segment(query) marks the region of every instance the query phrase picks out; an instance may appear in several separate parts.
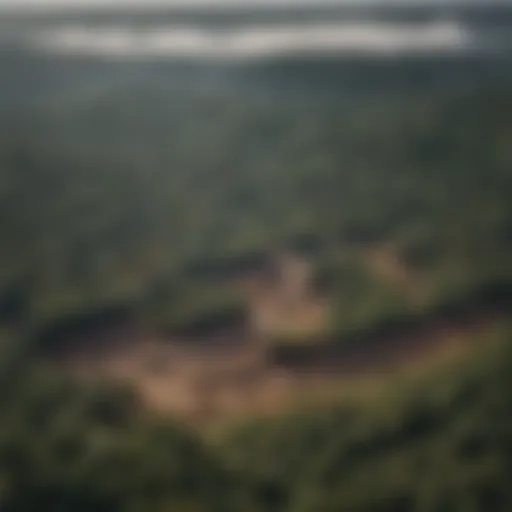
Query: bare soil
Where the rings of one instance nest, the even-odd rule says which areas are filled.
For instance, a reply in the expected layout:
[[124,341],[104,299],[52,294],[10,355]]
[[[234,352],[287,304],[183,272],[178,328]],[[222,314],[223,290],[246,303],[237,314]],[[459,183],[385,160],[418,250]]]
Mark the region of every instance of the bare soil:
[[[294,264],[294,272],[286,270],[287,279],[252,274],[239,282],[247,294],[253,318],[247,328],[218,333],[203,339],[165,339],[146,331],[138,326],[126,324],[100,332],[70,345],[73,349],[60,354],[57,363],[83,379],[112,379],[132,386],[149,408],[160,413],[172,414],[193,425],[221,423],[248,416],[274,414],[305,400],[315,402],[342,395],[345,389],[374,378],[422,365],[429,359],[439,359],[457,354],[494,325],[501,315],[491,311],[471,311],[451,317],[432,318],[427,323],[411,326],[383,335],[367,335],[353,343],[310,344],[302,357],[276,358],[267,342],[268,334],[297,323],[307,332],[321,329],[326,304],[308,288],[307,269]],[[376,250],[367,254],[367,262],[376,274],[393,282],[407,293],[413,294],[416,282],[409,272],[386,250]]]
[[388,340],[362,342],[360,346],[320,349],[305,361],[279,363],[270,358],[264,344],[257,339],[227,334],[223,337],[200,340],[164,340],[141,332],[124,338],[125,328],[102,334],[114,343],[95,343],[93,348],[76,349],[60,358],[60,363],[80,377],[86,379],[112,379],[132,386],[149,408],[160,413],[171,413],[192,424],[223,422],[249,415],[266,415],[276,413],[306,399],[314,401],[339,392],[343,395],[343,388],[366,379],[390,374],[404,368],[413,369],[427,359],[448,356],[466,348],[475,337],[489,329],[494,319],[482,314],[456,322],[435,325]]

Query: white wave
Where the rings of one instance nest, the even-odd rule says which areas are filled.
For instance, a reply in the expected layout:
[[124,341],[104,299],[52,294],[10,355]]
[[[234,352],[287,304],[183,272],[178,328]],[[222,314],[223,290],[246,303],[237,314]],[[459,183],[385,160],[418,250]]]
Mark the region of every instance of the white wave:
[[457,51],[468,47],[471,42],[471,33],[463,26],[454,22],[434,22],[421,25],[390,23],[342,23],[252,26],[233,29],[212,31],[199,26],[172,26],[143,29],[124,27],[93,28],[82,26],[70,26],[47,29],[36,34],[30,41],[38,48],[54,53],[122,58],[139,57],[173,57],[219,59],[242,59],[305,53],[360,53],[390,55],[404,53],[417,53],[437,51]]

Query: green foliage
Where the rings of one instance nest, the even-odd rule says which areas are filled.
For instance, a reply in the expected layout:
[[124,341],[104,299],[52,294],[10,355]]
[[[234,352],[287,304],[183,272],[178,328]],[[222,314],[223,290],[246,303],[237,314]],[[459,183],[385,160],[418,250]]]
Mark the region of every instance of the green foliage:
[[[253,100],[240,104],[235,97],[172,92],[146,90],[141,102],[130,93],[85,98],[77,102],[63,101],[57,112],[42,106],[19,106],[17,132],[10,133],[0,125],[0,209],[3,221],[0,230],[0,317],[4,322],[21,317],[36,330],[49,322],[67,321],[79,310],[95,312],[126,307],[168,332],[196,325],[214,329],[238,322],[245,306],[240,299],[229,299],[232,279],[257,267],[275,247],[287,247],[307,255],[318,271],[319,280],[336,299],[334,329],[340,333],[408,311],[407,302],[393,286],[367,274],[362,263],[347,263],[340,255],[348,248],[394,243],[400,258],[420,277],[433,304],[444,296],[469,289],[491,272],[510,280],[511,212],[508,194],[512,177],[503,159],[509,134],[508,93],[482,90],[459,98],[437,92],[398,99],[390,94],[387,109],[373,96],[355,98],[351,109],[345,100],[286,102]],[[222,115],[222,123],[211,112]]]
[[481,349],[464,360],[413,382],[396,383],[370,400],[354,400],[330,410],[301,411],[276,420],[268,420],[238,428],[226,436],[220,446],[220,453],[224,454],[234,467],[260,478],[269,478],[282,488],[281,493],[288,496],[288,504],[281,509],[295,512],[326,511],[370,511],[509,510],[512,498],[508,484],[511,472],[512,446],[509,426],[512,410],[509,390],[512,386],[510,338],[509,333],[503,342]]
[[[248,307],[233,283],[259,266],[277,247],[304,253],[315,269],[318,287],[332,299],[329,341],[351,343],[363,352],[373,346],[359,345],[363,339],[380,343],[411,325],[511,307],[512,167],[511,93],[505,88],[439,89],[421,83],[423,75],[410,61],[345,62],[339,81],[346,83],[342,94],[282,95],[251,97],[251,90],[171,87],[148,65],[149,80],[121,86],[129,70],[78,63],[70,73],[65,64],[10,52],[0,54],[2,90],[0,106],[0,332],[15,339],[0,345],[0,509],[8,511],[161,512],[409,512],[503,512],[512,509],[511,420],[512,359],[509,341],[490,345],[459,366],[436,372],[424,381],[398,383],[371,401],[354,400],[328,410],[302,411],[282,418],[258,421],[231,432],[213,448],[173,421],[152,416],[130,391],[107,384],[81,384],[62,377],[35,357],[114,324],[139,320],[166,334],[205,335],[244,324]],[[365,250],[383,244],[394,246],[398,258],[414,276],[424,301],[418,307],[396,283],[372,272],[362,256]],[[287,85],[286,76],[316,75],[317,68],[298,62],[269,64],[265,73]],[[277,339],[275,351],[299,359],[311,356],[310,347]],[[461,77],[449,61],[426,68],[440,81]]]
[[44,368],[23,366],[8,378],[9,388],[3,388],[0,403],[2,421],[0,428],[0,480],[2,484],[2,505],[6,510],[15,512],[32,510],[129,511],[135,510],[223,511],[231,510],[232,504],[227,492],[230,477],[220,464],[189,431],[160,420],[150,420],[129,390],[107,386],[84,386],[56,376]]

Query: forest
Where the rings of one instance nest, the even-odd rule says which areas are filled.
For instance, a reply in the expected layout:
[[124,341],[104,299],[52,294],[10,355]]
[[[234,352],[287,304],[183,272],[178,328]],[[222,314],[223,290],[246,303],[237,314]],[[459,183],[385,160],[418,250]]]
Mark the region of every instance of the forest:
[[[124,97],[102,97],[69,107],[49,107],[31,113],[29,126],[6,127],[2,141],[2,316],[7,323],[21,316],[36,338],[73,324],[75,320],[100,317],[105,313],[135,315],[167,334],[199,330],[200,326],[221,329],[244,318],[245,303],[233,283],[235,277],[262,266],[273,252],[286,250],[304,256],[311,265],[315,282],[329,296],[332,314],[322,334],[342,341],[348,331],[375,327],[393,317],[417,317],[459,303],[491,299],[491,294],[506,295],[512,274],[509,253],[512,241],[511,206],[510,94],[503,90],[405,98],[359,98],[352,102],[291,101],[264,105],[224,98],[195,96],[176,103],[151,94],[152,103],[136,92]],[[381,248],[402,269],[416,297],[411,297],[406,284],[373,273],[361,256]]]
[[[512,99],[509,61],[429,59],[420,62],[343,60],[271,62],[256,69],[202,68],[184,64],[112,64],[37,56],[9,47],[0,49],[0,265],[0,509],[8,511],[203,512],[504,512],[512,509],[512,327],[509,320],[512,307]],[[114,332],[129,333],[137,345],[149,339],[187,354],[217,349],[217,344],[261,350],[265,372],[281,370],[296,379],[293,397],[302,393],[296,382],[325,382],[329,372],[338,372],[336,399],[295,406],[284,398],[270,414],[239,414],[233,419],[215,411],[195,421],[171,408],[153,407],[134,379],[80,378],[77,361],[92,373],[104,353],[127,359],[131,347],[125,338],[117,348]],[[444,357],[443,346],[462,338],[454,357]]]

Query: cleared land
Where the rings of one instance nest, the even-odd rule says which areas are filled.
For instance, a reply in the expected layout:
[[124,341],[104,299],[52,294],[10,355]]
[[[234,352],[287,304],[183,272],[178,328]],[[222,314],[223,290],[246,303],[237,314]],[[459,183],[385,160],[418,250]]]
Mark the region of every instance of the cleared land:
[[[252,273],[239,281],[246,295],[250,312],[248,326],[225,331],[198,339],[168,339],[148,332],[136,325],[117,326],[73,343],[74,348],[60,355],[59,362],[84,379],[113,379],[132,386],[139,394],[148,407],[160,413],[171,413],[192,424],[220,423],[246,416],[273,414],[300,403],[336,399],[355,387],[364,387],[375,378],[419,368],[431,359],[440,360],[458,354],[499,321],[502,314],[491,309],[470,310],[453,315],[432,317],[423,322],[400,327],[387,334],[366,334],[355,342],[345,344],[320,342],[315,335],[321,332],[329,302],[310,291],[307,265],[289,258],[280,262],[282,272],[272,274]],[[367,264],[370,270],[395,283],[397,287],[411,288],[412,279],[385,250],[375,250],[367,255]],[[302,333],[311,334],[311,342],[291,348],[290,352],[281,353],[269,341],[271,335],[293,332],[298,325]]]

